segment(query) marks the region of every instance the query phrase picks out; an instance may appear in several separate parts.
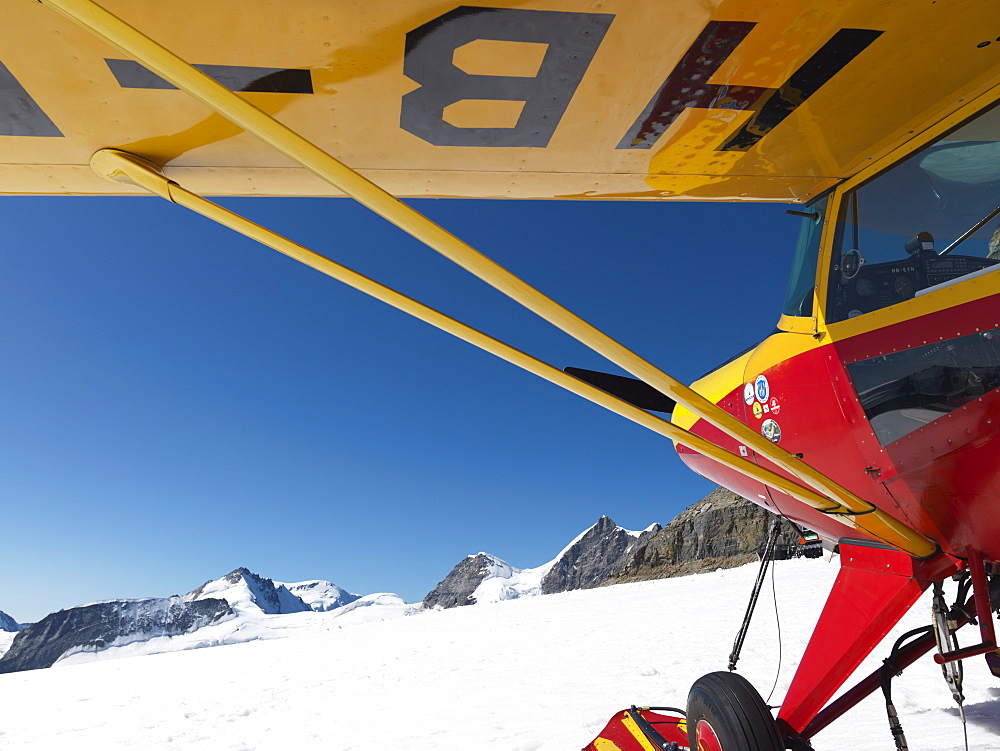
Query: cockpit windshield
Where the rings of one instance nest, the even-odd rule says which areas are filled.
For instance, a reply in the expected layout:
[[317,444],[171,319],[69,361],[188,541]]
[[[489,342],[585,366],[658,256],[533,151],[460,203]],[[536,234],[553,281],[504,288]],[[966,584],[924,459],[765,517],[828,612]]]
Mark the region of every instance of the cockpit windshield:
[[810,206],[808,211],[789,211],[803,217],[795,254],[791,276],[783,309],[784,316],[813,316],[813,295],[822,230],[827,201],[826,196]]
[[827,320],[833,322],[851,318],[925,294],[978,273],[987,273],[1000,263],[1000,108],[992,108],[845,196],[841,209],[831,266]]

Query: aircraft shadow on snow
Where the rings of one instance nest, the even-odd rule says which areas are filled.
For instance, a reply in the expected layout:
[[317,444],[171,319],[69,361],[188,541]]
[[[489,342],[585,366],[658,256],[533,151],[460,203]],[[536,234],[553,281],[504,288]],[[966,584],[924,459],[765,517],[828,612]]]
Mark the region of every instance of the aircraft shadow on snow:
[[[994,697],[986,701],[964,705],[966,717],[969,723],[989,730],[996,735],[1000,735],[1000,688],[991,687],[988,690]],[[944,711],[958,719],[959,713],[957,707],[949,707]]]

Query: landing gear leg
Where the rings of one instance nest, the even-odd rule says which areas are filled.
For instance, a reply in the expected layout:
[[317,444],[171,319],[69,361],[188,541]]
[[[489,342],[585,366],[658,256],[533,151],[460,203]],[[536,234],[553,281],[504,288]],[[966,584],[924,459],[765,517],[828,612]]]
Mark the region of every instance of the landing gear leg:
[[697,680],[688,694],[687,723],[690,748],[694,751],[782,751],[784,747],[775,722],[767,706],[752,685],[739,674],[728,672],[713,672]]

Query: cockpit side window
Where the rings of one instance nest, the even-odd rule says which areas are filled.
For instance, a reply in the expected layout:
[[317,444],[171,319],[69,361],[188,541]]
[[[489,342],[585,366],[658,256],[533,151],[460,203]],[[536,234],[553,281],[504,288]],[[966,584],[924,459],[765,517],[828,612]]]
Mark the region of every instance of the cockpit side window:
[[986,273],[1000,263],[1000,107],[979,115],[847,195],[842,202],[832,256],[827,320],[833,322],[851,318],[935,291],[975,273]]
[[782,313],[788,316],[809,317],[813,315],[813,296],[821,236],[826,209],[827,199],[823,198],[810,206],[805,212],[791,212],[803,216],[790,280]]

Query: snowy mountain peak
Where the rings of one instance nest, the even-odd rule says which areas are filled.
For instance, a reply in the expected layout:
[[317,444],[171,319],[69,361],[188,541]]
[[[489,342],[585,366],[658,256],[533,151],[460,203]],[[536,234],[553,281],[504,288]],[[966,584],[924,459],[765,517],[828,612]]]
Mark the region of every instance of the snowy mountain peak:
[[20,624],[0,609],[0,631],[19,631],[28,624]]
[[420,611],[420,607],[407,604],[397,595],[383,592],[361,597],[325,580],[311,580],[288,584],[277,582],[240,567],[217,579],[209,581],[184,596],[92,603],[51,614],[36,624],[21,624],[22,631],[0,637],[0,674],[64,664],[75,664],[122,657],[175,651],[280,637],[320,622],[336,622],[337,628],[410,615]]
[[285,614],[310,611],[321,612],[333,610],[357,601],[361,596],[349,592],[327,580],[310,580],[293,583],[278,582],[258,575],[243,566],[216,580],[209,581],[184,597],[192,601],[211,597],[224,599],[237,611],[261,612],[265,614]]
[[489,578],[510,578],[515,571],[519,571],[506,561],[490,554],[481,551],[475,558],[479,561],[480,569]]
[[301,612],[312,610],[301,598],[291,593],[285,585],[260,576],[241,566],[219,579],[207,582],[187,595],[185,599],[192,601],[210,598],[225,599],[237,612],[258,611],[267,614],[283,614]]
[[467,556],[425,598],[423,603],[426,608],[444,608],[510,599],[598,586],[606,582],[611,572],[617,567],[652,535],[661,530],[660,525],[655,523],[641,531],[632,531],[619,527],[608,515],[602,515],[597,522],[579,534],[551,561],[535,568],[519,569],[502,559],[485,552]]
[[519,569],[502,559],[487,553],[481,552],[476,555],[467,557],[454,568],[425,598],[423,603],[426,608],[447,608],[484,602],[494,602],[541,594],[541,580],[552,564],[532,569]]
[[29,624],[18,624],[11,616],[0,610],[0,631],[12,632],[16,632],[26,627]]
[[607,581],[610,574],[643,542],[661,529],[659,524],[651,525],[641,532],[630,531],[618,526],[612,519],[604,514],[596,523],[573,540],[552,563],[541,583],[542,592],[546,594],[599,586]]
[[332,610],[352,603],[360,599],[360,595],[348,592],[342,588],[326,580],[312,580],[289,584],[281,584],[293,595],[297,597],[307,605],[309,609],[320,612]]
[[260,577],[244,567],[240,567],[220,578],[232,584],[238,583],[240,579],[253,578],[260,579]]

